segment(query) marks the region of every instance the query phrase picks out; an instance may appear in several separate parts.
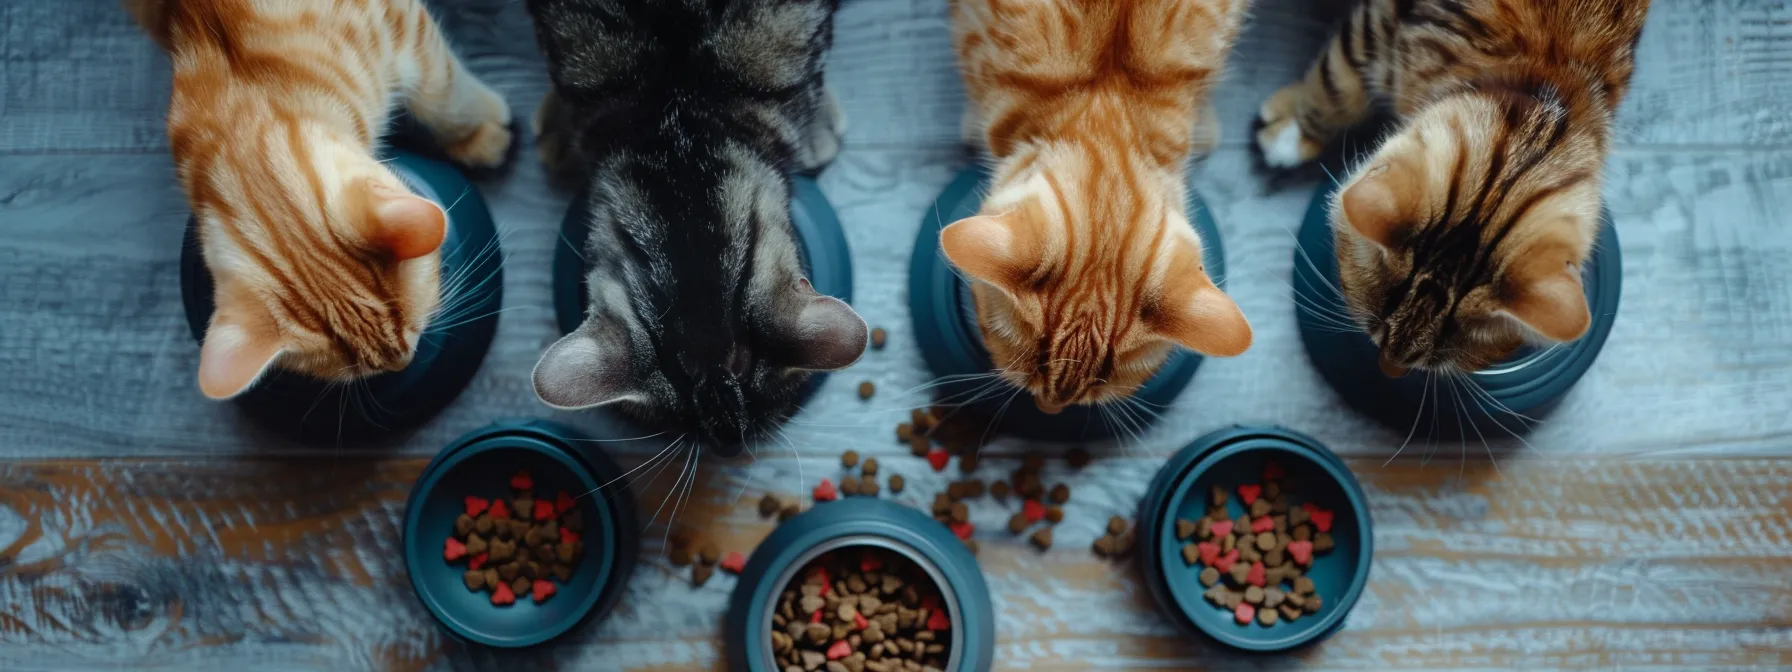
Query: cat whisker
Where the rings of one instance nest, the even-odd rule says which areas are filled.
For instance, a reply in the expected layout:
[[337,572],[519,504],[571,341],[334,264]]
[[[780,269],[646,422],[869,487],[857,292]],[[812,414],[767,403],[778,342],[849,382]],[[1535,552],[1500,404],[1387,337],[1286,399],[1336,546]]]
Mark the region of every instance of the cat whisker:
[[1005,413],[1008,408],[1023,390],[1016,387],[998,409],[993,419],[986,427],[983,434],[979,438],[978,445],[988,445],[989,433],[996,427],[1000,425],[1001,420],[1005,415]]
[[1392,463],[1410,443],[1414,435],[1425,408],[1425,397],[1430,391],[1435,376],[1434,372],[1426,371],[1425,386],[1421,393],[1421,403],[1419,408],[1415,410],[1415,416],[1406,438],[1398,449],[1383,464],[1384,468]]
[[662,431],[651,434],[636,437],[613,439],[566,439],[569,440],[579,442],[604,443],[626,442],[649,439],[664,435],[667,431]]
[[[665,510],[665,506],[671,502],[682,486],[684,480],[691,469],[692,454],[700,452],[694,443],[682,449],[683,456],[680,471],[662,503],[649,518],[648,524],[651,525],[657,522],[659,514]],[[667,541],[671,531],[671,524],[668,520],[667,527]],[[661,549],[663,554],[668,546],[663,540]]]
[[535,309],[537,306],[512,306],[491,311],[478,315],[456,320],[447,324],[432,326],[423,333],[440,333],[468,323],[476,322],[492,316],[511,311]]
[[[1485,436],[1479,428],[1479,423],[1475,422],[1471,419],[1469,423],[1483,444],[1485,450],[1497,474],[1501,472],[1497,462],[1490,445]],[[1472,389],[1473,383],[1464,379],[1460,379],[1460,381],[1468,384]],[[1475,400],[1478,408],[1480,405],[1479,400]],[[1481,408],[1482,412],[1485,413],[1487,409]],[[1465,412],[1467,410],[1465,405]]]
[[693,456],[689,479],[685,484],[668,519],[666,535],[662,541],[662,549],[666,546],[669,541],[670,535],[676,524],[676,518],[683,505],[695,490],[695,484],[700,475],[700,468],[701,456],[705,451],[700,448],[690,451]]
[[[686,435],[681,435],[671,442],[655,455],[634,468],[610,481],[580,495],[582,497],[593,494],[657,461],[672,450],[684,439]],[[658,436],[658,434],[649,436]]]
[[[1488,412],[1488,408],[1482,405],[1483,398],[1496,404],[1508,414],[1523,421],[1528,420],[1532,423],[1536,422],[1523,415],[1512,411],[1480,387],[1470,378],[1463,376],[1463,381],[1468,387],[1477,406],[1484,413]],[[1542,453],[1520,433],[1496,422],[1509,434],[1533,452]],[[1473,396],[1478,394],[1483,396]]]

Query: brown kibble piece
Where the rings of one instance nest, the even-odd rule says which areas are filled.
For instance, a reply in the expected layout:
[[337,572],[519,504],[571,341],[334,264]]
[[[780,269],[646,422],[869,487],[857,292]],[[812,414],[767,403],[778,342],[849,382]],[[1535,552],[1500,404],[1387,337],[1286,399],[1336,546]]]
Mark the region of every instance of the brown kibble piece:
[[1287,561],[1285,549],[1277,548],[1264,553],[1262,559],[1266,566],[1273,568],[1285,565]]
[[1189,543],[1183,546],[1181,550],[1181,556],[1187,566],[1194,566],[1200,563],[1200,551],[1196,544]]
[[1113,548],[1114,538],[1110,535],[1104,535],[1097,538],[1092,544],[1092,550],[1098,557],[1111,557],[1114,553]]
[[1200,527],[1196,522],[1185,519],[1178,519],[1176,522],[1176,539],[1183,541],[1187,541],[1196,536]]
[[1292,529],[1291,538],[1296,541],[1312,541],[1312,527],[1304,524]]
[[955,522],[962,523],[968,522],[969,514],[968,505],[962,502],[958,502],[953,505],[951,511],[951,517]]
[[1245,585],[1249,570],[1249,565],[1243,562],[1233,563],[1230,573],[1230,577],[1235,585]]
[[866,457],[861,466],[861,474],[868,476],[874,476],[878,473],[879,467],[878,461],[873,457]]
[[889,479],[889,486],[892,493],[899,494],[903,492],[905,485],[905,479],[900,475],[891,475]]
[[1071,491],[1067,484],[1060,483],[1052,487],[1049,497],[1050,501],[1057,504],[1062,504],[1067,503],[1070,499]]
[[483,570],[470,570],[464,573],[463,579],[467,588],[471,591],[478,591],[483,589],[486,585],[484,580],[485,576]]
[[977,453],[973,452],[966,452],[959,457],[958,463],[960,472],[964,474],[970,474],[975,472],[979,465],[979,459]]
[[572,573],[572,566],[562,563],[557,563],[552,566],[551,572],[555,578],[564,583],[570,580]]
[[998,500],[1005,500],[1010,493],[1010,486],[1008,482],[1003,480],[997,480],[989,486],[989,493]]
[[1125,518],[1118,516],[1112,516],[1109,520],[1106,528],[1109,534],[1116,535],[1124,533],[1129,526]]
[[1280,480],[1271,480],[1263,483],[1262,499],[1269,500],[1273,500],[1282,495]]
[[511,582],[511,589],[519,596],[525,595],[530,592],[531,580],[520,575],[517,579]]
[[1270,608],[1264,608],[1257,611],[1257,615],[1259,623],[1265,626],[1272,626],[1276,624],[1278,620],[1278,610]]
[[1212,487],[1209,501],[1211,506],[1218,507],[1223,506],[1227,503],[1229,496],[1224,488],[1216,484]]
[[466,552],[470,555],[477,555],[488,552],[489,548],[487,541],[483,538],[476,534],[471,534],[468,538],[465,544]]
[[1030,542],[1041,551],[1049,550],[1052,544],[1052,528],[1047,527],[1041,529],[1029,537]]
[[715,571],[713,565],[703,564],[699,564],[692,567],[692,582],[694,586],[704,586]]
[[1302,614],[1302,609],[1286,603],[1277,608],[1283,620],[1291,622],[1297,620]]
[[495,589],[495,587],[501,579],[499,574],[496,568],[489,567],[483,570],[483,582],[486,589]]
[[1258,586],[1250,585],[1245,588],[1245,600],[1252,604],[1261,604],[1264,599],[1264,590]]
[[1221,548],[1222,552],[1229,552],[1235,548],[1237,539],[1236,535],[1229,534],[1221,539]]
[[1289,526],[1298,526],[1306,524],[1311,520],[1310,515],[1305,509],[1299,508],[1293,508],[1288,511]]
[[767,492],[762,498],[759,503],[759,512],[762,517],[770,517],[776,515],[778,511],[782,508],[782,504],[776,495]]
[[1263,532],[1255,535],[1255,543],[1259,551],[1267,551],[1276,547],[1276,535],[1272,532]]
[[721,552],[713,541],[704,542],[699,552],[699,557],[704,565],[715,565],[720,560]]
[[498,566],[498,575],[503,582],[510,583],[519,577],[521,569],[520,563],[515,562],[511,562]]
[[1286,493],[1276,497],[1271,500],[1271,511],[1275,513],[1282,514],[1290,513],[1290,501]]
[[1332,550],[1335,546],[1335,541],[1329,533],[1321,532],[1313,536],[1313,548],[1315,552],[1324,552]]
[[842,478],[838,490],[844,496],[858,496],[861,492],[861,482],[858,478]]
[[1199,575],[1199,579],[1202,585],[1212,587],[1220,581],[1220,573],[1218,569],[1213,567],[1207,567],[1202,570]]
[[1285,601],[1286,595],[1279,587],[1272,586],[1264,589],[1264,593],[1263,606],[1270,608],[1274,608],[1278,607]]
[[789,502],[779,514],[780,522],[788,520],[800,514],[802,509],[799,502]]
[[862,477],[859,490],[861,495],[868,496],[876,496],[879,492],[880,488],[874,476],[868,475]]
[[886,346],[888,336],[886,331],[883,327],[872,328],[870,335],[870,341],[871,345],[874,349],[881,350]]
[[912,454],[917,457],[924,457],[931,451],[931,442],[923,435],[917,434],[909,440],[909,444]]
[[455,520],[455,536],[464,540],[475,531],[476,522],[473,517],[463,513]]
[[1029,453],[1023,457],[1022,469],[1029,472],[1038,472],[1044,468],[1046,460],[1045,456],[1041,453],[1035,451]]
[[1310,577],[1302,576],[1295,579],[1293,583],[1295,592],[1304,596],[1312,595],[1315,591],[1315,585]]
[[1270,513],[1270,504],[1266,499],[1259,498],[1250,505],[1250,515],[1254,518],[1265,516]]
[[1246,564],[1259,561],[1263,559],[1262,553],[1256,547],[1254,543],[1245,543],[1237,546],[1240,560]]
[[985,494],[986,486],[983,480],[979,479],[972,479],[965,481],[964,494],[966,498],[980,498]]
[[849,469],[857,467],[859,463],[860,456],[856,451],[848,450],[841,455],[841,462],[843,467]]
[[1052,505],[1047,507],[1045,517],[1048,522],[1052,524],[1059,524],[1064,518],[1064,511],[1062,507],[1057,505]]
[[908,443],[915,437],[915,429],[913,425],[909,423],[901,423],[897,426],[896,433],[897,438],[900,443]]
[[1313,594],[1308,596],[1302,608],[1308,613],[1317,613],[1322,606],[1323,599],[1319,594]]
[[858,394],[861,400],[869,400],[875,395],[875,386],[873,382],[869,381],[862,381],[858,387]]
[[1010,519],[1007,527],[1012,534],[1019,534],[1025,531],[1029,526],[1026,516],[1022,513],[1016,512]]

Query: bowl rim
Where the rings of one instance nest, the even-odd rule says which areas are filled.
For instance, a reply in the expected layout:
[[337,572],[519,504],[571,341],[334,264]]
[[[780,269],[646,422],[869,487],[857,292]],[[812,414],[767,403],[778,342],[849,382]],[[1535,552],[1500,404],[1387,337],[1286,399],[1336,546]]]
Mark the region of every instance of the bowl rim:
[[[1201,436],[1173,456],[1158,473],[1142,502],[1141,520],[1146,523],[1141,532],[1150,535],[1140,553],[1147,583],[1162,609],[1175,610],[1173,620],[1220,643],[1242,651],[1263,653],[1290,650],[1322,640],[1340,628],[1367,588],[1373,562],[1373,520],[1359,482],[1342,459],[1310,436],[1276,426],[1234,426]],[[1297,633],[1271,640],[1251,640],[1230,629],[1215,629],[1195,614],[1194,609],[1211,610],[1198,593],[1190,596],[1183,582],[1173,581],[1169,573],[1180,565],[1179,550],[1161,542],[1163,533],[1174,528],[1173,517],[1197,479],[1216,464],[1234,455],[1267,449],[1290,454],[1315,463],[1338,484],[1355,515],[1359,535],[1356,568],[1341,597],[1330,612]]]
[[[870,534],[855,534],[831,538],[810,547],[790,561],[771,581],[771,595],[777,594],[790,585],[802,568],[828,552],[867,547],[880,548],[900,555],[912,562],[924,572],[941,595],[941,603],[946,606],[951,625],[952,640],[944,670],[956,669],[963,654],[962,638],[959,634],[963,628],[962,610],[957,592],[937,565],[908,543],[882,535]],[[761,616],[764,620],[763,637],[768,643],[773,630],[773,616],[778,608],[777,600],[767,599]],[[767,670],[779,670],[768,646],[760,663]]]
[[408,541],[418,536],[423,523],[419,504],[445,475],[467,459],[496,450],[525,450],[539,453],[561,463],[579,478],[596,489],[599,476],[583,456],[558,443],[558,436],[535,423],[499,423],[465,434],[438,453],[422,470],[407,497],[401,533],[406,572],[413,592],[437,623],[458,639],[495,648],[524,648],[555,639],[613,606],[623,591],[617,588],[626,583],[629,572],[624,570],[633,554],[617,521],[624,515],[632,516],[632,511],[620,510],[613,501],[617,493],[632,498],[626,487],[590,497],[598,513],[595,523],[603,525],[603,544],[592,591],[580,600],[578,608],[559,620],[528,635],[508,638],[492,636],[460,621],[442,605],[425,583],[416,567],[435,558]]

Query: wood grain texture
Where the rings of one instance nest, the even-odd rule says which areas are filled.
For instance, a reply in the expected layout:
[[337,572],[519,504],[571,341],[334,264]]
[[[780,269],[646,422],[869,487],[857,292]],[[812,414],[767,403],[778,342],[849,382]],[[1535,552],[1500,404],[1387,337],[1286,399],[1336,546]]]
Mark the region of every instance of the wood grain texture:
[[[1247,123],[1264,96],[1299,73],[1330,25],[1314,0],[1261,0],[1216,96],[1225,140],[1196,176],[1219,221],[1233,273],[1229,288],[1257,329],[1257,345],[1242,358],[1209,361],[1161,421],[1132,442],[1094,447],[1099,461],[1080,474],[1058,474],[1077,494],[1053,552],[1040,556],[997,533],[1008,512],[987,501],[974,508],[1000,616],[999,660],[1004,669],[1792,669],[1792,284],[1792,9],[1782,0],[1657,0],[1643,38],[1637,82],[1622,111],[1606,189],[1626,258],[1622,313],[1600,360],[1556,412],[1529,437],[1419,436],[1385,467],[1406,434],[1353,415],[1310,369],[1298,341],[1289,289],[1295,227],[1315,183],[1271,183],[1251,165]],[[604,435],[622,431],[602,416],[550,413],[532,398],[527,373],[555,334],[549,304],[551,251],[567,196],[548,187],[530,147],[506,173],[479,180],[504,238],[507,311],[483,369],[454,405],[416,431],[371,444],[309,450],[257,429],[228,405],[206,402],[193,387],[197,351],[181,320],[176,265],[185,207],[166,155],[167,64],[111,0],[0,0],[0,424],[0,572],[0,669],[581,669],[720,670],[717,629],[732,578],[692,590],[659,560],[665,515],[649,530],[643,565],[616,617],[547,648],[506,655],[448,642],[412,598],[397,563],[395,522],[420,461],[459,434],[503,416],[550,416]],[[963,100],[946,33],[946,0],[846,0],[828,73],[848,117],[847,148],[821,178],[853,245],[857,307],[891,342],[830,383],[780,439],[755,447],[757,462],[704,465],[695,499],[677,518],[685,526],[744,551],[768,531],[750,507],[764,489],[797,493],[839,470],[832,457],[851,446],[911,479],[905,501],[918,506],[946,483],[883,435],[925,397],[928,376],[914,347],[903,290],[914,230],[964,160],[956,141]],[[1095,563],[1086,549],[1106,515],[1131,512],[1161,458],[1201,434],[1235,422],[1278,423],[1310,433],[1352,459],[1378,520],[1375,580],[1340,636],[1294,657],[1240,658],[1190,642],[1155,615],[1130,570]],[[525,10],[517,0],[442,0],[430,4],[465,60],[525,118],[548,87]],[[982,473],[992,477],[1028,446],[998,440]],[[638,488],[646,513],[660,505],[673,478]],[[658,443],[611,447],[625,463],[640,463]],[[850,392],[860,379],[876,381],[880,395],[863,403]]]

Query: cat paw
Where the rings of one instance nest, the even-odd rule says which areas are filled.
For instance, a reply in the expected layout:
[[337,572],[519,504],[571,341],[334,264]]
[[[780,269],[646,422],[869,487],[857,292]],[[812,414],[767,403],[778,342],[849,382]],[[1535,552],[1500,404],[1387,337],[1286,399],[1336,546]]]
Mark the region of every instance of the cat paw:
[[511,128],[512,116],[509,107],[502,99],[492,92],[486,105],[491,112],[481,115],[484,119],[458,140],[446,144],[444,150],[452,160],[466,167],[479,168],[497,167],[505,162],[513,139]]
[[817,116],[807,129],[803,161],[804,169],[817,170],[831,162],[841,150],[846,124],[845,116],[831,90],[824,88]]
[[1255,140],[1265,164],[1271,168],[1282,169],[1294,168],[1317,158],[1323,148],[1322,144],[1309,138],[1298,123],[1294,113],[1293,97],[1300,94],[1290,87],[1279,91],[1264,103],[1259,115]]

